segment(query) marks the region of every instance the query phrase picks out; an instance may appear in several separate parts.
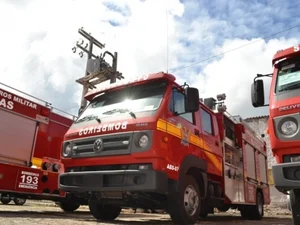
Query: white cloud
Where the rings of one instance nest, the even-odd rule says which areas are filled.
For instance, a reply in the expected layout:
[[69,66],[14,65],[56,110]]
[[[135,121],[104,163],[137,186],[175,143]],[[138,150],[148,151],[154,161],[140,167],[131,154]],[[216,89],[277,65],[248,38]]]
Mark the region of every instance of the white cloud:
[[[82,26],[101,42],[107,44],[105,49],[112,52],[117,51],[119,55],[118,69],[127,77],[135,76],[140,74],[165,70],[166,60],[166,28],[167,24],[166,15],[166,2],[168,6],[169,15],[168,24],[170,37],[175,31],[174,16],[181,16],[184,9],[183,5],[177,0],[164,1],[164,5],[159,0],[144,1],[134,0],[118,1],[99,1],[93,0],[88,3],[82,0],[50,1],[42,2],[37,1],[23,1],[20,5],[16,2],[12,3],[5,1],[0,3],[0,20],[3,24],[2,28],[3,32],[0,38],[2,45],[0,72],[5,73],[5,77],[1,74],[1,81],[12,86],[51,102],[60,108],[65,109],[80,103],[80,99],[75,99],[75,96],[81,96],[82,87],[74,81],[83,75],[86,63],[86,58],[80,59],[78,55],[74,55],[71,50],[76,40],[81,37],[76,31]],[[116,27],[111,25],[110,20],[120,25]],[[170,38],[170,46],[174,44],[175,39]],[[119,9],[131,11],[123,14]],[[59,99],[54,96],[61,95]],[[107,57],[108,62],[112,60]],[[174,61],[175,57],[170,58]],[[117,5],[115,9],[113,4]],[[77,112],[76,108],[73,112]]]
[[[1,81],[52,103],[58,108],[68,110],[76,114],[81,95],[82,86],[74,81],[84,75],[86,58],[79,58],[78,54],[73,54],[71,49],[80,36],[76,31],[82,26],[101,42],[106,44],[105,50],[118,52],[118,69],[127,78],[147,73],[166,71],[168,66],[169,72],[173,68],[207,58],[212,54],[216,54],[249,42],[249,40],[229,40],[223,43],[223,37],[230,37],[234,34],[254,32],[259,20],[251,21],[254,25],[250,28],[248,17],[239,19],[238,30],[236,25],[237,21],[235,17],[230,20],[225,20],[227,14],[233,7],[224,1],[214,8],[205,7],[205,4],[194,1],[183,2],[178,0],[122,0],[91,0],[87,3],[83,0],[48,1],[28,0],[20,1],[0,1],[0,17],[2,32],[0,38],[1,48],[0,63]],[[198,65],[174,73],[180,82],[197,82],[201,94],[206,96],[215,95],[220,92],[226,92],[228,97],[227,103],[229,110],[246,115],[254,112],[250,102],[250,87],[252,80],[256,73],[270,72],[272,56],[280,46],[286,47],[295,41],[282,39],[277,41],[261,42],[225,55],[219,60],[207,61]],[[242,9],[236,9],[240,16],[248,9],[245,4]],[[250,14],[257,11],[252,4],[253,9]],[[113,27],[110,22],[119,25]],[[167,61],[167,45],[168,47],[168,64]],[[217,16],[212,15],[214,9]],[[230,13],[231,17],[238,13]],[[183,14],[189,18],[183,19]],[[200,68],[202,72],[198,74]]]
[[[227,97],[226,102],[228,112],[234,115],[240,114],[243,118],[248,117],[268,114],[268,108],[254,108],[251,103],[251,96],[250,89],[254,78],[258,73],[263,74],[272,73],[272,59],[274,54],[280,49],[284,49],[297,44],[297,39],[287,39],[289,40],[283,39],[273,39],[267,42],[261,39],[245,40],[237,39],[225,41],[224,45],[214,49],[215,54],[220,54],[234,48],[248,44],[254,41],[260,41],[240,49],[223,55],[222,59],[215,60],[211,62],[198,74],[194,74],[190,77],[190,81],[198,88],[202,98],[212,97],[216,98],[217,94],[225,93]],[[265,78],[265,88],[266,100],[267,100],[269,93],[270,78]]]

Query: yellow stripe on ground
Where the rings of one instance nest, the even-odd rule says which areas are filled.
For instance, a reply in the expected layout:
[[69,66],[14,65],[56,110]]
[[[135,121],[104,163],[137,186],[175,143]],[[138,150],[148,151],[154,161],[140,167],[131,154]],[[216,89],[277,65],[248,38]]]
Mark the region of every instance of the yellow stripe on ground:
[[[201,138],[193,134],[190,134],[189,137],[189,143],[190,143],[204,149],[204,152],[207,156],[212,162],[216,167],[218,170],[222,172],[222,165],[218,159],[215,155],[211,150],[206,142]],[[182,130],[182,129],[177,126],[166,121],[161,119],[160,118],[157,122],[157,129],[161,131],[165,132],[171,135],[181,139],[183,137]]]

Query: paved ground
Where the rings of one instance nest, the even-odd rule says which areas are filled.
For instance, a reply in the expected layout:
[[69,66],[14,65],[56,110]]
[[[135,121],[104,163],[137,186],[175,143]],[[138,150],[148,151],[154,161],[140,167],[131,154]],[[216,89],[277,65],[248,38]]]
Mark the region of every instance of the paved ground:
[[[117,225],[164,225],[162,224],[171,225],[170,217],[166,214],[158,214],[138,213],[134,214],[125,210],[115,221],[110,223],[105,223],[97,222],[90,214],[86,206],[80,207],[76,212],[68,214],[63,212],[52,203],[42,204],[28,201],[24,206],[17,206],[12,204],[8,205],[0,205],[0,224],[11,225],[72,225],[102,225],[106,224]],[[261,221],[242,221],[238,213],[233,212],[225,214],[215,214],[198,223],[200,225],[229,225],[234,224],[253,225],[257,224],[266,225],[293,225],[290,213],[284,209],[271,210],[267,209],[265,218]]]

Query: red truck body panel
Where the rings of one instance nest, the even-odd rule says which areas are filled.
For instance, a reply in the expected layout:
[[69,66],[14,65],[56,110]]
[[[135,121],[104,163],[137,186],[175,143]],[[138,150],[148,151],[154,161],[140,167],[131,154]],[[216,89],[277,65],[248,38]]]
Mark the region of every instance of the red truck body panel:
[[[60,160],[61,146],[64,134],[69,128],[73,122],[71,115],[63,114],[56,109],[49,106],[50,104],[34,97],[3,84],[0,85],[0,120],[2,125],[0,129],[0,146],[1,150],[0,157],[0,178],[3,182],[0,182],[0,193],[9,194],[18,194],[26,197],[31,196],[32,198],[45,199],[49,199],[66,196],[64,192],[58,191],[58,174],[65,170]],[[56,169],[52,170],[55,163],[57,165]]]

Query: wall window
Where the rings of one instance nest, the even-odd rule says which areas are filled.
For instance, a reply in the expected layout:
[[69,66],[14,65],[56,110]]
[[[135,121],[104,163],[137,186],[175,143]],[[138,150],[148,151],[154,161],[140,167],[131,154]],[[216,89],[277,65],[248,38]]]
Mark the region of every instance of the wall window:
[[[173,89],[172,98],[170,102],[170,111],[180,114],[179,116],[185,119],[191,123],[193,123],[193,114],[191,113],[185,113],[185,98],[184,94],[180,92],[176,89]],[[181,114],[182,113],[184,114]]]
[[212,123],[212,119],[210,114],[206,111],[202,109],[201,110],[201,115],[203,127],[204,131],[210,134],[213,134]]

